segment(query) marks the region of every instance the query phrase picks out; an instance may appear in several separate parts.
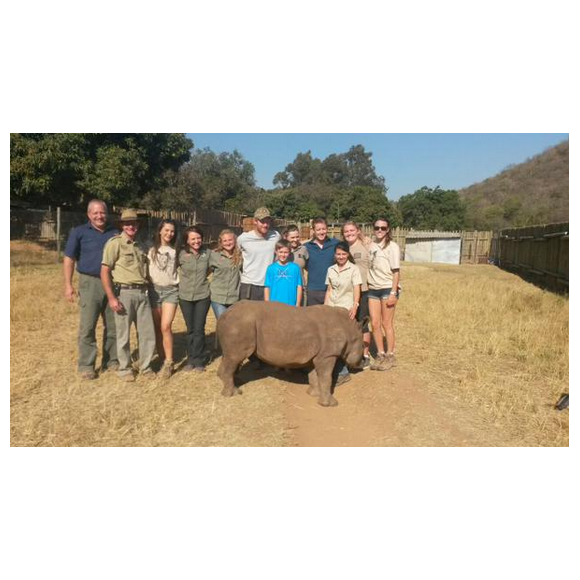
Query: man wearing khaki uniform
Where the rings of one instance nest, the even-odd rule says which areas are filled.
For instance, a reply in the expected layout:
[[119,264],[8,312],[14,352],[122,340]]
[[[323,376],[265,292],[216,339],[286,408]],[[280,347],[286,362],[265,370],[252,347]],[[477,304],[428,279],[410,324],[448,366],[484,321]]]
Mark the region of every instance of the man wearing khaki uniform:
[[155,350],[155,333],[147,287],[147,258],[135,239],[138,229],[138,216],[133,210],[124,210],[119,221],[122,228],[122,233],[108,241],[104,249],[101,270],[101,279],[109,301],[109,305],[115,314],[115,320],[117,336],[117,350],[119,362],[119,377],[126,381],[135,381],[131,362],[130,333],[131,324],[135,321],[139,342],[139,363],[140,373],[147,378],[154,378],[155,374],[150,366]]

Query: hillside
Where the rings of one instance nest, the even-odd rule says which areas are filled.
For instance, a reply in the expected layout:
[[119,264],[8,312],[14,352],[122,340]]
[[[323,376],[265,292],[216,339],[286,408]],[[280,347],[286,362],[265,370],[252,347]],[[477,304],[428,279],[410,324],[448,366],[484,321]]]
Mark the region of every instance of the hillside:
[[467,206],[466,227],[482,230],[569,221],[569,142],[566,141],[518,165],[510,166],[497,175],[459,191]]

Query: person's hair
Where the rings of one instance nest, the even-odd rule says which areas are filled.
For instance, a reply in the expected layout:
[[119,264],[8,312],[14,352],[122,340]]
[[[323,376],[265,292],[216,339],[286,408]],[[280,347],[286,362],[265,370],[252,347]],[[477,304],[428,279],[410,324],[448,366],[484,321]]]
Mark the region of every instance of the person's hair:
[[103,206],[106,212],[108,212],[108,208],[106,202],[102,200],[95,198],[90,200],[87,206],[87,213],[91,208],[91,206],[99,204],[99,205]]
[[375,226],[377,222],[382,221],[387,223],[388,230],[384,239],[380,244],[377,241],[376,243],[384,249],[388,246],[392,239],[391,233],[391,229],[389,221],[386,217],[377,217],[373,222],[373,227]]
[[[219,253],[224,249],[222,244],[222,240],[223,236],[228,235],[234,235],[234,242],[236,241],[237,237],[234,231],[230,229],[226,228],[219,233],[217,246],[215,251]],[[237,266],[241,263],[242,259],[242,255],[239,247],[235,243],[233,251],[233,264]]]
[[370,244],[371,240],[366,236],[365,236],[360,227],[355,221],[351,220],[346,220],[341,227],[340,233],[344,240],[344,228],[349,225],[354,226],[358,231],[357,237],[360,242],[367,248]]
[[204,236],[202,231],[199,227],[195,226],[188,226],[183,233],[182,242],[183,248],[186,252],[191,253],[190,248],[188,244],[188,238],[190,233],[196,233],[200,235],[202,239],[202,244]]
[[285,249],[291,250],[290,243],[286,240],[280,239],[275,245],[275,249],[276,251],[280,249],[281,248],[287,248]]
[[158,262],[159,249],[162,245],[161,240],[161,231],[166,224],[173,225],[174,229],[174,236],[172,241],[169,246],[173,248],[177,251],[176,242],[177,244],[177,226],[175,221],[170,219],[162,219],[158,226],[153,239],[153,250],[152,257],[153,261]]
[[299,232],[299,229],[297,225],[295,224],[291,224],[287,226],[286,227],[283,233],[283,237],[285,238],[289,233],[294,232],[294,231]]
[[322,217],[317,217],[312,220],[312,227],[314,230],[315,225],[322,224],[323,224],[326,226],[328,226],[326,218]]
[[[341,241],[336,245],[335,250],[335,255],[337,250],[341,250],[347,253],[348,255],[348,261],[355,263],[352,255],[351,255],[349,246],[348,242],[344,241]],[[336,264],[336,260],[335,258],[335,262]]]

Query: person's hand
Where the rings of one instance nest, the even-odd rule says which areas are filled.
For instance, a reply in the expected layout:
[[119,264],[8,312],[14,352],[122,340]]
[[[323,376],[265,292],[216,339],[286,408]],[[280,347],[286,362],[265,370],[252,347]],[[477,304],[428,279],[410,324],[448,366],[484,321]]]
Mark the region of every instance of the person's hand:
[[75,291],[73,286],[71,285],[66,285],[64,295],[66,300],[70,302],[74,302],[76,297],[76,291]]
[[390,307],[395,306],[398,300],[397,296],[395,294],[391,293],[388,298],[387,301],[387,307]]
[[120,314],[122,314],[125,310],[123,304],[116,298],[114,298],[109,300],[109,306],[113,312]]
[[356,316],[357,308],[357,307],[355,304],[349,311],[349,318],[352,320],[354,320]]

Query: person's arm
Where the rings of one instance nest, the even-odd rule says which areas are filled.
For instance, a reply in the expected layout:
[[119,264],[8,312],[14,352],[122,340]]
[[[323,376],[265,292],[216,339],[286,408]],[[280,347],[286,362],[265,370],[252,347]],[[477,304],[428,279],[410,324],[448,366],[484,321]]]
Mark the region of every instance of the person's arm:
[[302,302],[302,298],[303,290],[302,285],[298,285],[297,288],[297,297],[296,306],[299,307],[300,307]]
[[354,302],[353,306],[349,312],[349,315],[350,319],[355,319],[356,315],[358,309],[360,304],[361,290],[361,284],[355,284],[354,287]]
[[64,295],[67,300],[71,302],[74,302],[76,296],[76,292],[72,284],[73,274],[74,274],[75,260],[65,255],[63,262],[64,280],[65,284]]
[[269,300],[270,302],[270,288],[266,286],[264,289],[264,301],[268,302]]
[[398,288],[400,277],[400,270],[396,269],[397,270],[393,270],[393,285],[387,301],[387,306],[394,306],[397,302],[398,299],[396,295]]
[[103,287],[107,296],[110,308],[115,312],[120,314],[124,311],[124,307],[122,303],[117,298],[114,293],[111,275],[111,268],[103,263],[101,266],[101,279]]
[[330,283],[327,287],[327,288],[324,301],[324,305],[328,305],[330,301],[331,289]]

